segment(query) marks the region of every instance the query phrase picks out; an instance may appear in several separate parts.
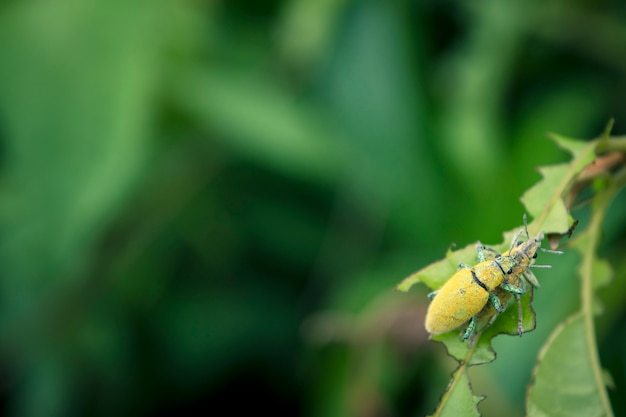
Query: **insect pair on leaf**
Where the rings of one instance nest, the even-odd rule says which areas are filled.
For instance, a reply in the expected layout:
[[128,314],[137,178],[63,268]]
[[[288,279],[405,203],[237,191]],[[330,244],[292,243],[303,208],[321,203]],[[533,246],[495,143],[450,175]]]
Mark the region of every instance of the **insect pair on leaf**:
[[[540,247],[543,236],[543,232],[531,239],[527,228],[526,217],[524,214],[524,227],[514,237],[509,250],[501,254],[493,249],[482,245],[477,248],[479,263],[473,266],[461,263],[457,272],[439,289],[429,294],[431,300],[426,317],[425,327],[428,332],[434,335],[448,332],[469,323],[462,336],[463,341],[469,339],[475,331],[478,323],[486,321],[492,322],[498,313],[503,311],[514,296],[518,305],[518,335],[523,333],[523,318],[520,298],[526,291],[526,281],[534,288],[539,288],[539,283],[530,268],[550,268],[550,265],[534,265],[538,250],[558,254],[563,252],[547,250]],[[527,240],[520,243],[520,235],[525,232]]]

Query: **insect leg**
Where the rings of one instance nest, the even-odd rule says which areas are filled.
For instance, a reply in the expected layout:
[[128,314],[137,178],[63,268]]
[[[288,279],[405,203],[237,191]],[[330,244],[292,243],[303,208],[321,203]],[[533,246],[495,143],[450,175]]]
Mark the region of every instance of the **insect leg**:
[[462,338],[463,341],[467,340],[473,333],[476,327],[476,322],[475,317],[472,317],[469,322],[468,326],[463,335]]
[[526,270],[523,274],[524,279],[528,281],[533,287],[537,288],[541,287],[537,279],[532,271],[528,270]]
[[492,293],[489,293],[489,299],[491,302],[493,306],[496,311],[501,312],[503,311],[499,298]]
[[523,280],[519,280],[521,285],[519,287],[509,283],[504,283],[500,284],[500,288],[510,293],[518,295],[523,295],[526,291],[525,285]]
[[524,331],[523,330],[523,313],[520,295],[519,294],[515,294],[516,302],[517,300],[518,310],[518,333],[520,337],[521,337]]
[[477,256],[480,263],[489,259],[486,253],[487,252],[488,252],[493,255],[493,259],[494,258],[501,254],[500,253],[494,249],[483,245],[481,245],[477,247]]

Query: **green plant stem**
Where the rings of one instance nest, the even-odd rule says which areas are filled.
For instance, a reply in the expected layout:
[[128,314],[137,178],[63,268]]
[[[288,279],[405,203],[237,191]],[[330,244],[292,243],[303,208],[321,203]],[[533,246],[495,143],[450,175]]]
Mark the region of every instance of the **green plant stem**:
[[597,150],[599,152],[619,152],[626,153],[626,137],[611,137],[607,140],[599,143]]
[[607,416],[613,416],[613,414],[602,374],[602,369],[597,348],[594,318],[593,303],[593,268],[595,255],[601,239],[601,233],[604,217],[610,203],[617,190],[618,180],[604,190],[596,195],[592,208],[592,214],[589,227],[589,245],[583,256],[581,268],[582,281],[581,286],[581,311],[583,315],[585,324],[585,332],[587,340],[586,344],[589,350],[589,357],[592,363],[594,378],[602,404]]

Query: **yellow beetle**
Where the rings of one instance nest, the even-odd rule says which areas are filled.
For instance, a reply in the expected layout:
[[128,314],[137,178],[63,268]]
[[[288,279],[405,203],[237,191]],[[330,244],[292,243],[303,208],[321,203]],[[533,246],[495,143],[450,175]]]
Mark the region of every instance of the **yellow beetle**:
[[[524,216],[525,227],[516,234],[509,250],[501,255],[492,249],[479,245],[478,252],[479,263],[472,267],[461,263],[459,269],[441,288],[428,295],[432,300],[427,312],[425,326],[427,331],[432,334],[440,334],[454,330],[469,321],[468,327],[463,334],[463,340],[468,339],[473,333],[478,323],[498,312],[502,312],[513,294],[518,298],[526,291],[524,279],[536,288],[540,285],[528,267],[535,267],[532,263],[540,246],[544,234],[540,233],[534,238],[518,243],[521,233],[526,230],[527,237],[526,216]],[[521,332],[521,313],[517,332]],[[487,253],[495,253],[489,260]]]
[[501,305],[498,297],[494,295],[492,291],[503,283],[505,276],[511,274],[516,266],[514,258],[501,256],[494,259],[481,262],[473,267],[461,263],[459,270],[437,291],[429,295],[432,300],[427,312],[425,325],[428,332],[432,334],[441,334],[458,328],[469,320],[469,325],[463,336],[463,340],[469,338],[475,329],[476,323],[474,316],[482,310],[489,300],[497,311],[501,311]]

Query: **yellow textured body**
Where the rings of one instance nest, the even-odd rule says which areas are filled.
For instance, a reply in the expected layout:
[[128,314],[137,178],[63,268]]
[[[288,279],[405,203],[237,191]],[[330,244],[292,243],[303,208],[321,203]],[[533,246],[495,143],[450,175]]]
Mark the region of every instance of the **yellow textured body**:
[[507,274],[511,273],[516,266],[514,257],[509,256],[503,256],[490,260],[484,261],[471,268],[463,268],[456,272],[439,290],[430,304],[427,312],[425,326],[427,331],[432,334],[441,334],[458,328],[483,309],[489,300],[489,293],[501,284]]

